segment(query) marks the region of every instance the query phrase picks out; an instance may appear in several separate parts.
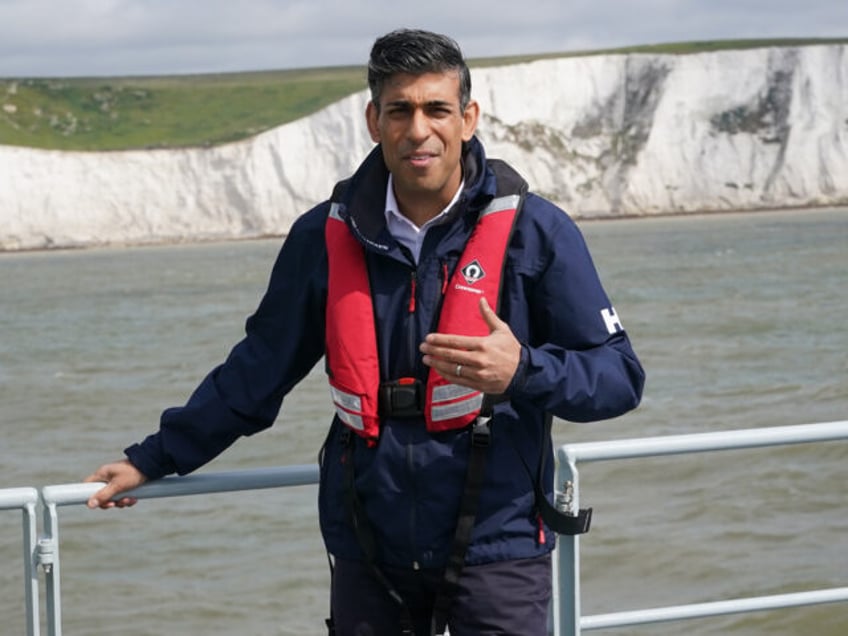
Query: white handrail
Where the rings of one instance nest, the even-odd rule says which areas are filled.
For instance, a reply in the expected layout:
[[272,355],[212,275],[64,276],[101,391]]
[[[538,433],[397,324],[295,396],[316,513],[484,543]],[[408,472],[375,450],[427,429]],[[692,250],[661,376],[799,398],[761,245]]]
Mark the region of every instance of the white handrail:
[[[316,484],[320,475],[318,465],[294,465],[217,473],[197,474],[180,477],[168,477],[148,483],[120,495],[121,497],[130,496],[142,499],[174,497]],[[93,482],[45,486],[41,490],[41,499],[44,509],[43,517],[44,533],[38,544],[41,555],[47,555],[45,571],[47,622],[49,636],[61,636],[61,606],[58,507],[84,503],[104,484]]]
[[583,630],[592,630],[652,623],[665,622],[774,609],[778,609],[848,601],[848,587],[842,587],[811,591],[696,604],[594,615],[583,617],[580,624]]
[[[196,474],[179,477],[168,477],[148,483],[120,495],[136,497],[140,499],[160,498],[274,488],[314,484],[318,482],[319,470],[316,465],[293,465],[286,466],[203,474]],[[60,506],[84,503],[104,484],[95,482],[67,484],[46,486],[41,489],[41,496],[44,504]]]
[[[848,421],[711,432],[706,433],[560,445],[557,451],[557,485],[569,483],[571,503],[574,510],[580,507],[578,463],[767,447],[780,445],[848,440]],[[796,606],[848,601],[848,587],[834,588],[790,594],[684,605],[581,617],[579,537],[562,536],[558,542],[558,557],[555,561],[557,575],[554,580],[554,623],[558,636],[579,636],[583,629],[588,630],[641,624]]]
[[590,462],[680,454],[764,447],[791,444],[833,441],[848,439],[848,420],[821,423],[709,432],[705,433],[627,439],[601,442],[593,442],[563,445],[560,449],[560,454],[565,461]]
[[36,504],[39,499],[38,489],[27,487],[21,488],[13,488],[0,490],[0,510],[22,509],[29,504]]

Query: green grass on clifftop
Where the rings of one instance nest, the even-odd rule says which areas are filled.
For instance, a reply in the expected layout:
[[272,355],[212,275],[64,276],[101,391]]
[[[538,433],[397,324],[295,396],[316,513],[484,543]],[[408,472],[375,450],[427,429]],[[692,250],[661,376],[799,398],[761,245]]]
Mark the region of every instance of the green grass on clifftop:
[[365,81],[363,68],[328,68],[293,71],[278,71],[208,75],[156,77],[23,79],[0,80],[0,143],[49,149],[102,151],[135,148],[166,148],[213,145],[241,139],[311,113],[362,88]]
[[[98,151],[146,148],[168,148],[215,145],[242,139],[305,116],[365,87],[365,70],[363,66],[220,74],[151,77],[51,78],[22,78],[0,79],[0,144],[48,149]],[[661,44],[596,51],[530,55],[471,60],[472,66],[508,65],[535,60],[580,55],[641,53],[687,54],[707,51],[761,47],[848,43],[846,39],[808,39],[713,41]]]

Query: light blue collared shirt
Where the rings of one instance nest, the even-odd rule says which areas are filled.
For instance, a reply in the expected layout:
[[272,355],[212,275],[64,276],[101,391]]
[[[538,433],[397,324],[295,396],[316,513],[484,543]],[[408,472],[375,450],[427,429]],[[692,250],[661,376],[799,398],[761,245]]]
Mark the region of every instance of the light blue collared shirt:
[[397,241],[409,249],[413,256],[415,263],[417,264],[424,239],[429,228],[440,223],[444,218],[448,211],[458,201],[464,185],[464,178],[453,198],[440,213],[420,227],[417,226],[400,212],[398,203],[393,190],[393,178],[390,174],[388,179],[385,216],[388,230]]

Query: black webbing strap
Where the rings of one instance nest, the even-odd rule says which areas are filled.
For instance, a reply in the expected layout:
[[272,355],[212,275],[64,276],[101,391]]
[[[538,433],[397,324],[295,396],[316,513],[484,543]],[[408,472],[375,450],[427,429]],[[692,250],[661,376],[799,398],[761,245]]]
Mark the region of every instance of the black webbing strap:
[[[324,621],[328,631],[328,636],[335,636],[336,633],[332,602],[332,584],[331,587],[330,614]],[[331,580],[334,575],[334,567],[332,559],[329,552],[327,552],[327,556]]]
[[546,524],[558,534],[573,536],[587,533],[590,529],[592,514],[592,508],[580,509],[576,515],[558,509],[549,502],[546,495],[542,490],[538,481],[534,485],[536,492],[536,503],[539,513]]
[[353,435],[350,430],[344,427],[340,437],[344,450],[342,456],[345,478],[345,501],[348,514],[366,563],[377,580],[385,589],[389,596],[399,606],[400,614],[400,635],[405,636],[414,636],[414,627],[408,607],[403,599],[392,584],[376,564],[376,542],[372,528],[366,516],[362,505],[356,493],[353,451],[354,444]]
[[471,428],[470,450],[464,490],[462,495],[454,538],[441,585],[435,599],[430,632],[431,636],[442,635],[446,627],[450,608],[465,561],[465,556],[475,524],[477,510],[485,472],[486,461],[491,440],[491,431],[490,424],[492,408],[491,402],[486,395],[481,411]]
[[[464,489],[460,504],[458,520],[442,583],[435,599],[430,632],[431,636],[441,635],[445,630],[451,604],[454,598],[475,523],[477,510],[484,477],[488,448],[491,442],[491,430],[490,423],[495,404],[508,399],[503,395],[484,394],[479,414],[471,428],[471,444]],[[496,175],[497,189],[496,197],[519,194],[510,235],[510,240],[528,190],[528,184],[514,169],[504,162],[496,159],[486,160]],[[502,288],[498,292],[495,310],[498,314],[501,308]],[[502,267],[506,268],[508,259],[505,254]]]
[[[325,624],[327,628],[327,632],[328,636],[336,636],[335,625],[333,610],[332,585],[331,583],[330,590],[330,600],[329,617],[325,619]],[[327,440],[329,440],[329,432],[328,435],[321,447],[318,454],[318,463],[319,467],[323,468],[325,457]],[[334,575],[334,564],[330,553],[327,551],[327,558],[329,567],[331,582]]]
[[[542,445],[541,455],[536,476],[534,480],[535,501],[537,509],[544,522],[558,534],[573,536],[586,533],[590,529],[592,514],[592,508],[580,509],[576,515],[568,511],[562,511],[552,505],[542,487],[545,466],[547,462],[547,444],[551,443],[552,416],[548,413],[545,418],[545,428],[544,439],[548,440]],[[518,454],[532,480],[532,473],[520,453]]]

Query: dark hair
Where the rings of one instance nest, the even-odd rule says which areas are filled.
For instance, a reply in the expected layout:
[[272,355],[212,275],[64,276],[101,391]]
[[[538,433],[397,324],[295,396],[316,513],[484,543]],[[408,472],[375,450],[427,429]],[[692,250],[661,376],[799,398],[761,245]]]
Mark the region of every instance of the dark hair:
[[446,36],[427,31],[414,29],[398,29],[378,38],[372,47],[368,66],[368,82],[372,101],[379,110],[379,100],[385,83],[395,74],[402,73],[417,75],[433,72],[457,71],[460,79],[460,107],[463,112],[470,101],[471,85],[470,73],[459,46],[454,40]]

